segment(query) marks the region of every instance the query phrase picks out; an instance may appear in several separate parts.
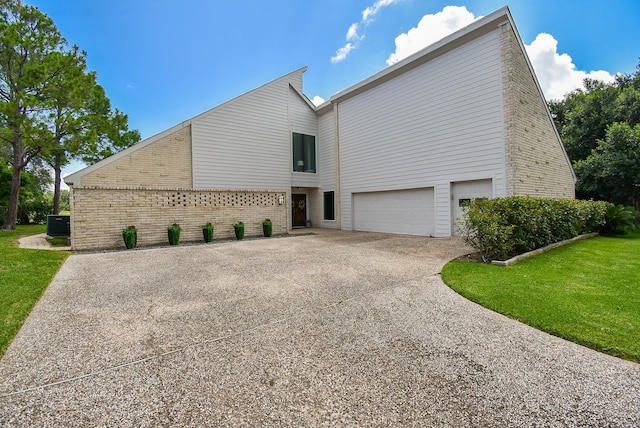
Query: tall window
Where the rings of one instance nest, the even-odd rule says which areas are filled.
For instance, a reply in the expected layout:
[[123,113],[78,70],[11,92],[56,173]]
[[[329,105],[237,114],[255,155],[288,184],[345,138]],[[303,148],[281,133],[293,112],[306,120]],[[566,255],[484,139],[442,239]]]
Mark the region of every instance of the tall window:
[[323,202],[324,212],[324,220],[335,220],[335,191],[330,191],[328,192],[324,192],[323,194],[324,204]]
[[293,171],[297,172],[314,173],[316,172],[316,161],[315,140],[315,136],[296,133],[294,132],[292,137],[293,145]]

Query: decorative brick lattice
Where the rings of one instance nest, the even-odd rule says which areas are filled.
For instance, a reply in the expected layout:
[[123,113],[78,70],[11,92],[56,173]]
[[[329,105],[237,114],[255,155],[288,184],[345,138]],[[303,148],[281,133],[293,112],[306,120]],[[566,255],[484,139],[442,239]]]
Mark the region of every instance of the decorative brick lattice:
[[165,195],[156,199],[157,206],[166,207],[231,207],[254,206],[273,206],[277,205],[280,194],[257,192],[253,193],[237,192],[209,192],[187,191],[179,191],[175,192],[165,192]]

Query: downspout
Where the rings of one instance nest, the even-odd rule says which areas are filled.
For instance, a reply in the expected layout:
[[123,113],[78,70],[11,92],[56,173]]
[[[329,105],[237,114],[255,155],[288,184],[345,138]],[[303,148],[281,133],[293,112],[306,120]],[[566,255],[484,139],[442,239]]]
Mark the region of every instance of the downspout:
[[334,149],[336,166],[335,191],[335,205],[336,229],[342,230],[341,223],[342,214],[341,209],[341,192],[340,169],[340,142],[339,123],[338,102],[333,104],[334,122]]

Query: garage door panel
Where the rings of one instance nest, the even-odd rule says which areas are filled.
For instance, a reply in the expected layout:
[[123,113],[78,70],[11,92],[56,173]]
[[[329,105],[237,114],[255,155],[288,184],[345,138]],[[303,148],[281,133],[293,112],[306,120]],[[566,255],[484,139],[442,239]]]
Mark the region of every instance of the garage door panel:
[[434,195],[433,188],[425,188],[421,189],[414,189],[380,192],[354,193],[353,198],[354,230],[365,231],[404,234],[427,236],[433,235],[434,227]]

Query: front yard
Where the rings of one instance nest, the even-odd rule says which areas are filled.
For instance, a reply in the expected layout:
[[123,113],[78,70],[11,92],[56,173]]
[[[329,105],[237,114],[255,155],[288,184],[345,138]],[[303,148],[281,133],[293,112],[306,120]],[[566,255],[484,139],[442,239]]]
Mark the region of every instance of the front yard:
[[598,237],[573,243],[525,260],[508,267],[503,267],[458,260],[450,262],[443,268],[442,278],[451,288],[467,298],[493,310],[547,332],[605,353],[640,363],[640,230],[628,235],[613,237]]
[[64,261],[70,253],[58,251],[18,249],[18,239],[23,236],[45,233],[46,225],[30,225],[28,226],[18,226],[17,231],[0,231],[0,282],[0,357],[4,354],[5,350]]

